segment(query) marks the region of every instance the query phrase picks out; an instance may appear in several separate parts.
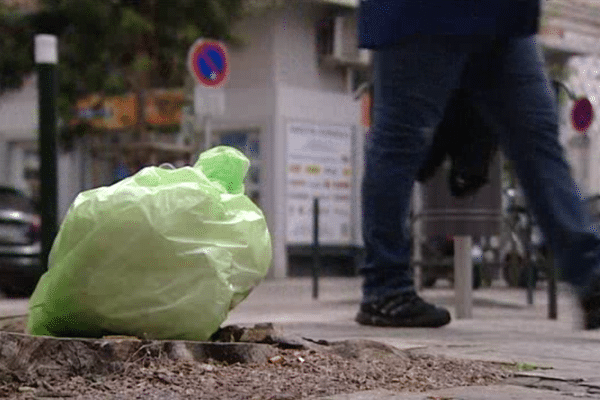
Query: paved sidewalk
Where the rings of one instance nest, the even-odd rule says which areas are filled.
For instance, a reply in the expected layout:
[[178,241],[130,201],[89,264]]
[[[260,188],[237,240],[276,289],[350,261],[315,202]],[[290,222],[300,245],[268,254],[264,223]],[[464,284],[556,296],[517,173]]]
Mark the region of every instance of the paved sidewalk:
[[[381,399],[444,399],[481,400],[595,398],[600,400],[600,331],[583,331],[578,328],[580,317],[575,301],[566,287],[560,290],[558,302],[558,320],[548,320],[546,289],[539,289],[535,292],[534,305],[527,305],[525,290],[504,288],[498,285],[474,291],[473,319],[454,319],[448,326],[437,329],[417,329],[377,328],[361,326],[353,321],[360,299],[360,280],[356,278],[321,278],[320,283],[320,295],[318,300],[312,300],[311,279],[292,279],[265,281],[241,304],[232,312],[225,324],[251,325],[262,322],[271,322],[282,326],[286,331],[313,339],[337,340],[348,339],[371,339],[403,348],[419,349],[424,352],[458,358],[520,363],[540,367],[534,371],[521,373],[513,382],[497,386],[458,388],[429,393],[403,394],[384,392],[369,392],[325,398],[338,400]],[[434,288],[420,292],[425,299],[448,307],[454,315],[454,291],[449,288]]]

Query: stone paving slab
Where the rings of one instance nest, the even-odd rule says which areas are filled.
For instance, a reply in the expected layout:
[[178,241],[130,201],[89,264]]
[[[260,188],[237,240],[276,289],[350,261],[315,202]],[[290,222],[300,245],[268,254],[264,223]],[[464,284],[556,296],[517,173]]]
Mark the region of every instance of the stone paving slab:
[[[533,305],[526,304],[525,290],[502,288],[481,289],[474,292],[473,319],[454,319],[449,326],[439,329],[387,329],[359,326],[353,321],[360,299],[360,279],[321,279],[319,300],[312,299],[310,279],[289,279],[264,282],[251,293],[247,300],[234,310],[224,325],[232,324],[251,325],[267,322],[277,323],[288,334],[315,340],[367,339],[389,344],[401,349],[411,349],[448,357],[525,364],[537,367],[536,371],[524,372],[515,385],[505,385],[482,388],[459,388],[429,393],[400,394],[385,392],[371,392],[327,398],[333,400],[392,399],[426,400],[445,399],[460,400],[557,399],[584,398],[600,399],[600,331],[585,332],[579,329],[579,313],[572,295],[563,288],[559,293],[558,320],[548,320],[547,315],[547,295],[543,289],[536,290]],[[447,287],[424,290],[421,294],[428,300],[448,307],[455,318],[453,291]]]
[[396,393],[388,391],[369,391],[351,394],[321,397],[317,400],[430,400],[560,400],[579,399],[583,398],[588,399],[600,399],[600,396],[590,395],[582,391],[569,393],[549,390],[535,389],[518,386],[508,385],[498,385],[494,386],[476,387],[478,386],[447,389],[423,393]]
[[28,298],[3,298],[0,294],[0,317],[9,317],[13,316],[26,315],[28,312]]
[[[367,327],[358,325],[353,321],[360,299],[360,279],[322,279],[320,297],[316,300],[311,298],[310,281],[303,279],[269,282],[260,287],[230,315],[230,323],[275,321],[287,331],[302,337],[330,340],[366,338],[404,349],[454,358],[524,364],[537,369],[519,379],[532,379],[535,384],[523,380],[493,389],[459,388],[454,391],[435,392],[432,398],[467,399],[536,399],[600,398],[596,387],[600,379],[600,331],[581,331],[580,326],[580,314],[575,300],[568,287],[562,286],[559,291],[557,320],[548,319],[548,297],[543,287],[534,292],[534,304],[527,304],[525,290],[502,287],[485,288],[474,292],[473,319],[456,319],[454,311],[454,294],[452,288],[435,288],[420,292],[426,300],[448,307],[454,319],[448,326],[438,329],[408,329]],[[336,400],[385,399],[429,399],[422,394],[403,395],[373,392],[351,396],[331,397]]]

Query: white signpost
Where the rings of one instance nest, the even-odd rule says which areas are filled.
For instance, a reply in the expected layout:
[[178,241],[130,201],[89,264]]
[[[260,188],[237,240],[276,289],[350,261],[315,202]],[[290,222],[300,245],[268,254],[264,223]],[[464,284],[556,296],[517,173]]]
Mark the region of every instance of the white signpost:
[[224,115],[225,111],[225,94],[223,88],[210,88],[197,84],[194,88],[194,114],[198,121],[202,120],[204,127],[205,136],[204,139],[205,141],[204,146],[205,150],[212,146],[212,135],[211,118]]

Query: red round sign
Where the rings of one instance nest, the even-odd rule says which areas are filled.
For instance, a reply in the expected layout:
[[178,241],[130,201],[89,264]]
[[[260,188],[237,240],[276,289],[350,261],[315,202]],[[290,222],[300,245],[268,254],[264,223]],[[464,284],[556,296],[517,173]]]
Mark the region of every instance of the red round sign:
[[198,39],[190,49],[188,55],[188,67],[191,73],[200,85],[211,87],[220,87],[226,82],[229,75],[228,55],[225,46],[221,42],[212,40]]
[[580,132],[585,132],[591,126],[594,116],[594,111],[591,102],[586,98],[580,98],[576,100],[571,112],[571,121],[574,129]]

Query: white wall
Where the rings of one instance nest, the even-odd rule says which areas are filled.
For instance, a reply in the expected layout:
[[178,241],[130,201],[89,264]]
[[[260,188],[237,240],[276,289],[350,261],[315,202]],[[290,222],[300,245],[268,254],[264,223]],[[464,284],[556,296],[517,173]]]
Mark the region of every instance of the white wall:
[[23,87],[19,90],[6,93],[0,98],[0,130],[5,141],[16,141],[33,140],[37,139],[38,118],[37,76],[34,74],[26,80]]
[[[574,92],[576,96],[586,96],[592,103],[595,113],[595,118],[586,135],[590,140],[590,146],[587,152],[571,145],[573,138],[582,135],[573,129],[570,119],[570,111],[574,103],[569,100],[564,105],[561,129],[561,142],[566,145],[567,154],[575,179],[585,192],[584,194],[600,194],[600,56],[587,56],[585,57],[574,57],[569,61],[568,66],[571,74],[568,81],[568,85]],[[587,169],[587,178],[585,173],[584,169]]]
[[11,142],[33,140],[37,140],[38,118],[37,77],[35,74],[25,80],[24,85],[21,89],[7,92],[0,97],[0,184],[11,185],[23,190],[27,188],[23,174],[23,160],[22,151],[10,145]]
[[[265,213],[273,239],[274,262],[270,273],[271,277],[281,278],[287,275],[286,224],[286,125],[288,121],[296,120],[327,124],[357,125],[359,114],[359,105],[346,90],[346,78],[344,70],[319,67],[316,49],[316,24],[324,15],[324,8],[320,3],[286,2],[283,7],[269,10],[260,15],[246,19],[236,26],[235,33],[247,42],[243,48],[230,49],[230,78],[225,87],[226,112],[222,118],[214,119],[213,131],[258,128],[261,133],[261,157],[263,166],[261,180],[261,205]],[[358,138],[358,145],[362,146],[362,139]]]
[[58,191],[57,208],[58,223],[60,224],[64,218],[70,206],[76,197],[83,189],[82,185],[83,159],[84,150],[81,143],[76,143],[74,151],[68,152],[59,152],[57,159],[57,168],[58,172],[57,181]]
[[274,28],[275,12],[266,12],[246,18],[236,24],[232,33],[243,41],[243,45],[239,48],[229,47],[228,49],[230,60],[230,76],[225,88],[230,89],[265,88],[273,86],[274,76]]
[[0,132],[0,185],[7,185],[9,176],[9,163],[8,142],[4,138],[2,132]]
[[337,92],[329,92],[318,90],[313,90],[285,85],[278,85],[277,92],[278,115],[289,118],[298,118],[309,121],[350,125],[354,125],[358,123],[359,117],[360,105],[358,101],[354,101],[353,96]]
[[[258,129],[260,133],[261,171],[261,205],[273,238],[278,236],[278,220],[276,210],[277,196],[273,185],[277,171],[274,159],[274,139],[273,122],[275,118],[274,63],[273,37],[274,15],[271,11],[249,18],[236,25],[234,33],[245,41],[244,47],[229,49],[230,61],[230,77],[224,89],[225,95],[225,115],[214,119],[213,126],[214,132],[229,130]],[[287,259],[280,246],[274,244],[274,267],[269,270],[269,277],[284,277]]]
[[237,88],[225,89],[225,116],[214,119],[216,124],[223,123],[227,121],[244,121],[268,118],[273,118],[275,111],[275,90],[271,87],[266,86],[261,88],[246,88],[248,89]]
[[8,180],[9,185],[29,195],[31,194],[27,183],[25,179],[25,153],[22,147],[12,143],[8,148],[9,169]]
[[318,23],[325,15],[324,7],[309,3],[295,2],[288,2],[284,8],[279,10],[274,26],[275,82],[279,84],[295,87],[333,92],[342,92],[346,90],[345,76],[343,70],[322,68],[318,64],[318,58],[316,50],[316,27]]
[[[361,231],[360,183],[364,166],[364,130],[358,126],[360,111],[360,103],[348,92],[346,71],[341,68],[320,67],[316,47],[316,27],[319,21],[326,16],[327,8],[310,3],[296,4],[288,4],[280,13],[281,17],[276,24],[275,51],[275,73],[277,85],[277,132],[283,138],[280,142],[279,155],[284,166],[286,161],[284,155],[286,151],[285,136],[287,122],[295,120],[326,124],[350,125],[355,127],[354,147],[353,230],[355,243],[362,244]],[[286,177],[285,172],[279,177],[278,186],[281,193],[285,193],[285,181]],[[279,212],[285,220],[285,204],[279,204]]]

